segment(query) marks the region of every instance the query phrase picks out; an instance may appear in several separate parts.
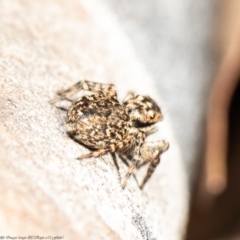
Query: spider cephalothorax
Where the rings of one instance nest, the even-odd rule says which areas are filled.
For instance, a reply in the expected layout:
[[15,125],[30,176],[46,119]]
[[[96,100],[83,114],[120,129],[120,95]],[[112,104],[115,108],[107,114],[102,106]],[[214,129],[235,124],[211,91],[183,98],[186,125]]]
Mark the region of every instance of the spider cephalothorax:
[[66,129],[68,134],[77,141],[95,150],[85,155],[78,158],[80,160],[85,158],[96,157],[103,155],[109,152],[118,154],[120,158],[127,159],[126,164],[131,163],[130,167],[122,186],[125,187],[128,179],[135,169],[150,162],[148,172],[140,187],[142,188],[150,177],[158,164],[160,160],[160,154],[168,149],[169,144],[164,141],[150,143],[145,141],[146,136],[156,131],[154,124],[163,118],[160,109],[154,101],[148,96],[142,96],[131,94],[122,104],[118,101],[115,86],[111,84],[105,84],[82,80],[77,83],[68,89],[58,92],[58,96],[51,103],[66,99],[71,101],[69,98],[79,91],[84,90],[93,92],[96,94],[81,97],[75,101],[73,101],[71,106],[67,110]]
[[124,102],[123,105],[127,114],[129,115],[131,122],[132,120],[133,126],[143,126],[153,124],[163,119],[163,116],[160,109],[154,101],[153,99],[152,99],[148,96],[136,95],[138,96],[133,96]]

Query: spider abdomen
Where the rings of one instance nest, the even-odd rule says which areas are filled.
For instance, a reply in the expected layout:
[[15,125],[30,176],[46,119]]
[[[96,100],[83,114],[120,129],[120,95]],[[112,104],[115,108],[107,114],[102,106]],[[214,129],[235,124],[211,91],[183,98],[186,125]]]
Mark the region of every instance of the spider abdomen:
[[91,95],[80,98],[72,104],[68,111],[67,116],[67,131],[73,138],[82,143],[92,148],[97,149],[105,148],[112,144],[116,144],[120,141],[123,141],[129,134],[130,124],[128,115],[125,113],[124,109],[117,99],[110,96],[101,96]]

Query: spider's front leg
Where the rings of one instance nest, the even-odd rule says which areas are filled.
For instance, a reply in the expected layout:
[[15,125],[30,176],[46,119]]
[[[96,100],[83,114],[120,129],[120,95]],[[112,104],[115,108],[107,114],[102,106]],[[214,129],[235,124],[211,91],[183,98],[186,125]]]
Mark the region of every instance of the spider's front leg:
[[161,153],[165,152],[169,147],[169,143],[163,140],[164,141],[154,142],[148,142],[144,143],[141,149],[141,155],[144,161],[140,164],[138,165],[138,169],[139,168],[150,162],[147,173],[141,185],[140,184],[140,189],[143,189],[144,186],[150,178],[160,161],[160,157]]
[[169,143],[163,140],[164,141],[152,142],[147,142],[141,145],[140,152],[141,159],[137,158],[134,160],[132,160],[132,164],[129,168],[128,172],[122,185],[124,189],[126,185],[129,178],[135,170],[140,168],[148,163],[150,163],[149,167],[148,168],[147,174],[144,179],[141,185],[140,184],[140,189],[143,189],[144,186],[147,182],[153,173],[160,161],[160,154],[166,151],[169,147]]
[[128,172],[126,175],[125,179],[122,185],[123,190],[124,189],[130,176],[131,176],[137,167],[137,166],[139,162],[138,160],[134,160],[133,162],[132,160],[132,165],[129,167]]
[[156,126],[152,125],[149,126],[145,127],[138,128],[140,129],[140,130],[146,134],[146,136],[150,135],[158,131],[158,128]]
[[86,91],[90,91],[95,93],[111,96],[117,96],[116,92],[115,85],[111,84],[107,84],[94,82],[85,80],[81,80],[69,88],[65,90],[56,91],[58,96],[51,101],[49,102],[52,104],[54,104],[59,101],[64,100],[70,100],[71,97],[77,93],[82,90]]
[[147,174],[143,180],[142,184],[140,185],[140,189],[144,189],[143,188],[147,182],[148,181],[155,170],[155,169],[158,165],[160,162],[160,155],[154,159],[150,162],[150,164],[148,168]]
[[122,185],[123,190],[124,189],[130,176],[131,176],[137,167],[141,160],[141,153],[140,155],[141,146],[143,145],[146,135],[144,132],[137,130],[132,136],[135,140],[135,146],[131,153],[127,155],[132,156],[131,163],[132,161],[132,163],[128,170],[128,173],[127,173],[124,181]]

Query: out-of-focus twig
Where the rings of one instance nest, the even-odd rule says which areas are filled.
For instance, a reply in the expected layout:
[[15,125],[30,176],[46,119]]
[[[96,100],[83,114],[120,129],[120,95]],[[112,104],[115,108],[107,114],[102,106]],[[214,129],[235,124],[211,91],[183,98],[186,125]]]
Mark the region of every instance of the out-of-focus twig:
[[205,186],[208,192],[212,194],[219,194],[227,187],[227,152],[228,130],[228,112],[230,103],[238,82],[240,74],[240,0],[223,0],[222,11],[220,25],[218,34],[220,46],[220,53],[221,59],[218,71],[210,94],[207,116],[207,142],[205,162]]

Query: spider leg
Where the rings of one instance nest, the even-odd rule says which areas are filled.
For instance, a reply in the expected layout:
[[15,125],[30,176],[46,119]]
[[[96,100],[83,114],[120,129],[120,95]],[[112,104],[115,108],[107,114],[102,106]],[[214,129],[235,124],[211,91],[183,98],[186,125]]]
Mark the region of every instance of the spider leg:
[[149,126],[145,127],[138,128],[140,129],[140,130],[146,134],[146,136],[150,135],[158,131],[158,128],[156,126],[152,125]]
[[80,160],[93,157],[95,158],[100,156],[104,155],[109,152],[112,153],[114,153],[116,150],[116,146],[115,144],[111,144],[109,147],[101,149],[96,150],[89,153],[81,156],[76,159]]
[[141,159],[140,149],[144,142],[146,136],[144,132],[137,130],[137,132],[134,132],[132,136],[129,136],[129,140],[133,139],[137,139],[135,140],[135,144],[136,144],[132,153],[130,154],[132,155],[134,159],[132,161],[131,159],[132,165],[129,167],[128,172],[122,185],[123,190],[124,189],[126,185],[129,178],[137,167]]
[[100,149],[89,153],[81,156],[76,159],[81,160],[88,158],[90,158],[94,157],[94,158],[104,155],[109,152],[110,149],[106,148],[108,149]]
[[134,91],[128,91],[126,95],[125,96],[122,101],[123,103],[129,99],[135,97],[133,96],[137,96],[136,95]]
[[127,173],[124,181],[122,185],[123,190],[124,189],[130,176],[132,175],[137,166],[138,162],[138,161],[135,160],[135,162],[134,160],[132,164],[129,168],[128,173]]
[[[142,160],[149,162],[150,162],[162,153],[166,151],[169,147],[169,143],[167,141],[163,140],[162,141],[150,142],[145,142],[142,146],[140,150]],[[141,163],[140,167],[142,165]]]
[[118,173],[119,176],[119,166],[117,162],[116,155],[115,153],[111,153],[112,158],[115,166],[116,166]]
[[129,167],[129,163],[127,161],[127,157],[123,156],[122,154],[118,154],[119,157],[126,166]]
[[[53,105],[58,102],[61,101],[66,100],[70,102],[73,102],[73,100],[66,96],[62,96],[64,95],[60,96],[57,96],[53,99],[48,102],[52,105]],[[61,110],[61,107],[57,107],[60,108]]]
[[140,151],[142,146],[145,140],[146,136],[147,135],[143,132],[138,130],[138,131],[135,136],[136,140],[136,145],[133,151],[134,160],[135,159],[139,161],[141,160],[141,156]]
[[90,81],[85,80],[81,80],[69,88],[65,90],[61,90],[57,92],[58,97],[57,97],[51,101],[51,104],[55,104],[57,102],[61,100],[69,99],[70,98],[78,92],[82,90],[86,91],[90,91],[92,92],[110,96],[117,96],[116,92],[115,85],[111,84],[98,83]]
[[141,185],[140,184],[140,189],[143,189],[144,186],[147,182],[155,170],[155,169],[160,162],[160,154],[167,150],[169,147],[169,143],[164,140],[163,141],[155,142],[147,142],[142,145],[141,151],[141,155],[144,160],[138,167],[139,168],[145,165],[149,162],[150,162],[147,173]]
[[163,140],[159,142],[158,145],[159,152],[162,153],[166,151],[166,149],[167,151],[169,147],[169,143],[167,141]]
[[151,162],[148,168],[147,174],[144,179],[141,185],[140,184],[140,189],[143,189],[144,186],[151,176],[155,170],[155,169],[160,162],[160,156],[159,156],[152,161]]
[[146,160],[142,162],[137,166],[137,169],[139,169],[149,163],[149,162],[150,161]]
[[63,106],[56,106],[57,108],[61,110],[66,111],[69,109]]
[[110,153],[112,157],[115,167],[116,167],[118,176],[121,181],[121,178],[119,166],[117,162],[116,155],[115,151],[114,153]]
[[[129,163],[126,161],[128,160],[127,157],[120,154],[118,154],[119,157],[126,166],[129,167]],[[132,174],[137,184],[139,185],[138,181],[135,174],[134,173]]]

